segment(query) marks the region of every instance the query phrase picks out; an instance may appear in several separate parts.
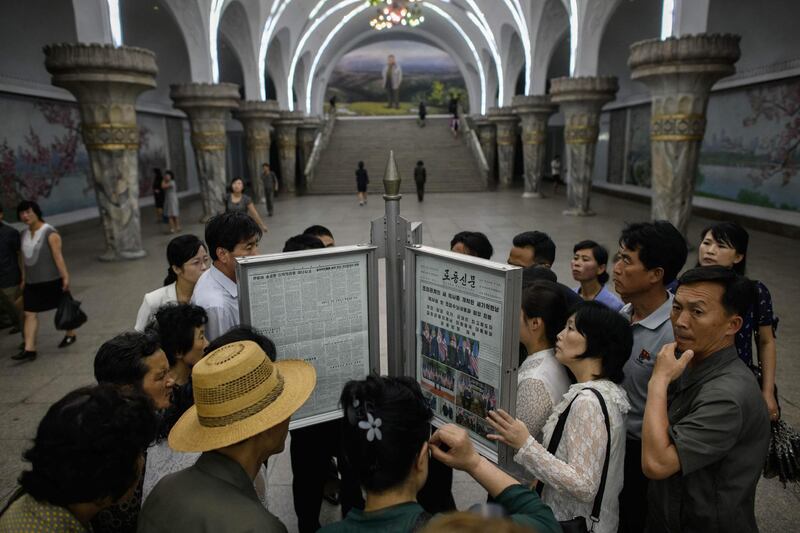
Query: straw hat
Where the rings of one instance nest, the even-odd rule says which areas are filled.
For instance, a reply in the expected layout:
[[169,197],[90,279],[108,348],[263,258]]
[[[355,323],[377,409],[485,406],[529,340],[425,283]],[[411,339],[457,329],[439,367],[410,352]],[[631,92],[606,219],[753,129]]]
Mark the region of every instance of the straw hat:
[[202,452],[222,448],[247,439],[283,422],[305,403],[313,390],[316,382],[316,371],[309,363],[297,360],[286,360],[272,363],[259,346],[249,340],[226,345],[208,354],[193,367],[192,378],[195,405],[185,412],[171,430],[168,440],[171,449],[184,452]]

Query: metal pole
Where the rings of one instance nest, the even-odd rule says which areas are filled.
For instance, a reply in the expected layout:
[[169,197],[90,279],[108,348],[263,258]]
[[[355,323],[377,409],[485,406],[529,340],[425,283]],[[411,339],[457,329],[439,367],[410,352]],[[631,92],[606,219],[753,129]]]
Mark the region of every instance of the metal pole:
[[383,183],[384,189],[386,232],[386,278],[387,330],[387,354],[389,376],[400,376],[404,374],[404,359],[402,351],[402,322],[403,318],[402,281],[402,256],[406,235],[399,231],[400,223],[400,200],[402,196],[399,191],[401,182],[392,150],[390,152]]

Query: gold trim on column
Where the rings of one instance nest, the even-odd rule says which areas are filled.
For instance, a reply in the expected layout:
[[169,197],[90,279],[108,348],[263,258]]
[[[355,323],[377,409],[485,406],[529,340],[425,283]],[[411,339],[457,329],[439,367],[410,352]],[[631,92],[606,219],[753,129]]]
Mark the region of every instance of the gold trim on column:
[[110,151],[129,150],[136,150],[139,145],[139,132],[135,123],[112,123],[83,123],[81,126],[82,138],[87,149],[92,150],[106,150]]
[[545,144],[546,140],[546,132],[542,130],[535,130],[533,131],[523,132],[522,138],[523,144],[530,145],[538,145]]
[[594,125],[567,125],[564,132],[566,144],[574,145],[585,144],[592,144],[597,142],[599,131],[599,127]]
[[706,119],[704,115],[700,114],[654,114],[651,119],[651,133],[650,137],[652,141],[661,141],[682,142],[701,141],[704,135],[706,124]]
[[512,146],[516,143],[513,135],[498,135],[496,141],[497,145],[502,146]]

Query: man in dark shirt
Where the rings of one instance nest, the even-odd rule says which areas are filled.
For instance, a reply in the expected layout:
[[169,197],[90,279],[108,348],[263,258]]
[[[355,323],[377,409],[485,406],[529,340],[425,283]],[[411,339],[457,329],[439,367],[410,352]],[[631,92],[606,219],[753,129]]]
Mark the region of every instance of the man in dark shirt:
[[20,231],[3,221],[3,213],[2,206],[0,206],[0,314],[4,315],[4,323],[12,326],[17,331],[22,331],[22,323],[21,302],[23,279],[22,271],[21,240]]
[[723,267],[712,266],[692,269],[681,276],[672,307],[671,316],[676,342],[665,345],[658,355],[649,383],[642,432],[642,465],[645,475],[650,478],[648,532],[695,532],[718,531],[758,532],[754,510],[756,488],[769,446],[770,434],[769,416],[757,382],[753,374],[737,355],[733,339],[751,302],[752,282]]

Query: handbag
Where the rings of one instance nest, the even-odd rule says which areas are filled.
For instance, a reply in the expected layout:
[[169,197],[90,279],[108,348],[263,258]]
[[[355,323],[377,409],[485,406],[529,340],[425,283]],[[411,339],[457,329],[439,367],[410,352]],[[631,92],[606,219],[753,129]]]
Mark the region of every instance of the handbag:
[[[587,388],[583,390],[589,390],[597,397],[602,411],[607,432],[607,444],[601,478],[597,493],[595,497],[590,517],[592,524],[591,528],[587,529],[585,517],[575,517],[569,520],[559,522],[564,533],[587,533],[594,530],[594,525],[599,522],[602,502],[606,483],[609,464],[611,443],[610,438],[610,421],[608,411],[604,399],[597,389]],[[572,405],[578,397],[577,394],[564,411],[560,415],[550,440],[547,450],[551,455],[555,455],[561,440],[566,422]],[[544,485],[541,481],[537,488],[537,492],[541,497]]]
[[65,291],[61,296],[54,320],[56,330],[71,330],[76,329],[87,321],[87,316],[80,308],[81,302],[73,299],[69,291]]

